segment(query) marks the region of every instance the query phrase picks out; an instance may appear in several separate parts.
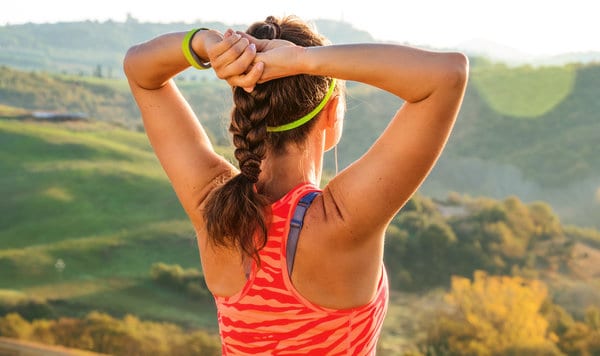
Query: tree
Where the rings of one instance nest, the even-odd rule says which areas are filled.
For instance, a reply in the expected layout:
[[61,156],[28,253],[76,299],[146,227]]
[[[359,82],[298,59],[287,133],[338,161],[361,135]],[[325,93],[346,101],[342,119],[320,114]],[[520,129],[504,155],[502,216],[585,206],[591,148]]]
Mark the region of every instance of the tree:
[[10,313],[0,319],[0,336],[19,339],[29,337],[32,331],[29,322],[16,313]]
[[517,354],[522,350],[527,350],[528,354],[560,354],[554,344],[555,335],[548,332],[548,322],[539,311],[547,297],[547,289],[543,283],[535,280],[526,280],[520,277],[490,276],[479,270],[474,275],[473,281],[462,277],[453,277],[450,291],[445,298],[448,310],[429,328],[428,343],[438,350],[453,355],[494,355]]
[[99,78],[103,78],[103,70],[102,65],[98,64],[98,66],[97,64],[93,73],[93,76]]

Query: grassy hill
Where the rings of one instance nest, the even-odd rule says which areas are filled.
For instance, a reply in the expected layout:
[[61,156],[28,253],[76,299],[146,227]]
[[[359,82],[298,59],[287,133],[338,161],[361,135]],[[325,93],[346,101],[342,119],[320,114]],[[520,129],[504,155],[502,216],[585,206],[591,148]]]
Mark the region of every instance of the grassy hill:
[[600,135],[600,103],[595,99],[600,81],[600,64],[589,65],[575,65],[553,68],[509,68],[499,65],[474,68],[463,108],[445,154],[423,188],[430,195],[441,195],[450,190],[475,195],[484,195],[499,198],[514,194],[527,201],[542,200],[550,202],[565,222],[600,227],[600,152],[595,142]]
[[[514,194],[527,201],[543,200],[550,202],[565,222],[600,227],[600,155],[595,143],[600,136],[599,103],[596,99],[600,77],[600,65],[572,65],[561,67],[510,67],[474,61],[470,82],[457,124],[441,160],[423,186],[422,191],[427,195],[443,198],[451,191],[474,195],[484,195],[500,199]],[[123,79],[114,79],[35,72],[25,72],[0,66],[0,105],[25,108],[29,110],[53,110],[84,113],[93,119],[112,122],[136,130],[141,130],[138,111]],[[340,166],[344,167],[362,155],[381,131],[401,103],[399,99],[379,90],[355,83],[348,83],[348,108],[344,135],[339,147]],[[229,145],[226,128],[231,102],[229,89],[225,83],[214,79],[191,76],[178,78],[178,84],[201,120],[211,133],[217,144]],[[327,167],[334,167],[332,157],[327,157]]]
[[[2,120],[0,126],[0,193],[5,199],[0,209],[0,289],[17,289],[26,293],[53,300],[61,313],[80,315],[92,309],[101,309],[117,314],[132,313],[149,319],[166,319],[197,326],[213,325],[212,303],[203,304],[160,288],[149,281],[148,276],[152,264],[159,261],[197,268],[199,262],[194,233],[143,135],[101,123],[72,123],[60,125]],[[64,270],[56,268],[58,260],[64,261]]]

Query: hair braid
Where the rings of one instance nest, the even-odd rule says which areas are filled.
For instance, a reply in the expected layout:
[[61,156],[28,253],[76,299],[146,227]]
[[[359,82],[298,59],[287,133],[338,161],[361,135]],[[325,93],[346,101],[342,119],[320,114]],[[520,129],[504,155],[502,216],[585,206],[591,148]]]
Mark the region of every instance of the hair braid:
[[[229,130],[233,136],[233,143],[236,148],[234,154],[239,163],[241,173],[253,183],[257,183],[260,172],[260,163],[265,158],[266,150],[266,141],[267,131],[266,116],[269,111],[269,104],[264,91],[262,93],[258,91],[253,95],[248,96],[242,89],[236,88],[234,91],[234,101],[245,102],[245,105],[238,105],[233,109],[232,118]],[[241,100],[236,97],[242,95],[247,96],[252,100]]]
[[[232,118],[229,130],[232,134],[235,148],[234,154],[239,163],[240,173],[214,192],[208,199],[204,214],[207,224],[207,230],[212,242],[218,245],[228,246],[235,245],[247,256],[252,256],[258,260],[258,251],[266,244],[267,225],[266,198],[257,192],[254,185],[258,180],[261,171],[260,166],[266,154],[266,139],[267,135],[265,118],[269,110],[267,91],[258,91],[250,95],[240,88],[234,88],[233,92],[234,100],[245,104],[235,106],[232,112]],[[243,100],[238,97],[243,96]]]
[[[252,257],[259,261],[258,252],[266,243],[269,212],[267,198],[258,192],[255,185],[259,180],[262,162],[268,154],[281,154],[289,144],[303,144],[315,121],[313,120],[293,130],[282,132],[267,132],[267,126],[277,126],[307,114],[317,106],[326,94],[331,80],[325,77],[305,75],[299,75],[272,80],[256,85],[252,93],[247,93],[241,88],[233,88],[234,107],[232,111],[229,130],[233,137],[234,153],[239,163],[240,173],[221,186],[214,189],[208,198],[203,212],[209,239],[213,244],[229,247],[236,246],[242,253],[242,257]],[[292,16],[281,19],[270,16],[264,21],[255,23],[248,28],[247,33],[261,39],[284,39],[304,47],[325,45],[326,40],[301,20]]]

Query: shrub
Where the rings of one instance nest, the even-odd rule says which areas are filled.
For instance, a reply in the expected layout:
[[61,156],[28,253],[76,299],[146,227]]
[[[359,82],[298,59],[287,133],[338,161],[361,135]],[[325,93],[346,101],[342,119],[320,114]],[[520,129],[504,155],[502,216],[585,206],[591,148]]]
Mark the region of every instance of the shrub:
[[17,313],[25,319],[30,321],[36,319],[47,318],[51,318],[55,316],[55,312],[51,305],[49,305],[45,299],[27,295],[16,291],[8,290],[0,290],[0,317],[12,313]]
[[167,287],[176,291],[188,294],[194,297],[205,297],[210,295],[203,276],[202,272],[194,268],[184,269],[178,265],[170,265],[163,263],[154,263],[151,268],[150,274],[153,281],[163,286]]

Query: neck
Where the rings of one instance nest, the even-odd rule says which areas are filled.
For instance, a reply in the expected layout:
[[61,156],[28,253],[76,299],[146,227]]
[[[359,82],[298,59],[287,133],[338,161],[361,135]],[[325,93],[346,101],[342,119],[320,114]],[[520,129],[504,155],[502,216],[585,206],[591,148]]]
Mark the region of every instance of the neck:
[[324,145],[324,141],[321,135],[310,135],[313,136],[305,144],[300,147],[292,144],[287,147],[285,152],[277,155],[270,152],[262,163],[261,167],[262,171],[257,187],[260,192],[268,197],[270,201],[275,201],[279,199],[300,183],[309,182],[318,186],[321,179],[323,161]]

